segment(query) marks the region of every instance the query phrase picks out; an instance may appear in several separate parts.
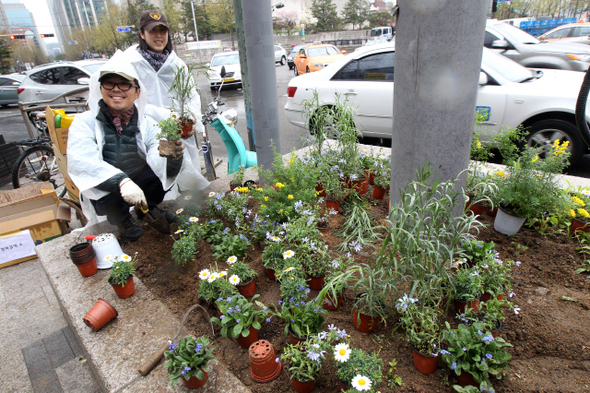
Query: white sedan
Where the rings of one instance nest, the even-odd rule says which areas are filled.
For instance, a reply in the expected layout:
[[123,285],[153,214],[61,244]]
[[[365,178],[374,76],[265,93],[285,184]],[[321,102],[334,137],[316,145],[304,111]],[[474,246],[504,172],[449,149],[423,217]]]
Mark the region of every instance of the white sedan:
[[[515,128],[522,124],[528,131],[527,142],[530,146],[541,147],[547,150],[556,139],[570,141],[568,149],[571,153],[570,162],[577,162],[588,150],[577,129],[574,116],[577,97],[585,73],[573,71],[528,69],[509,59],[484,48],[478,91],[477,108],[488,115],[483,124],[483,135],[493,135],[504,126]],[[355,125],[366,137],[391,138],[393,121],[394,55],[394,45],[386,44],[367,48],[342,58],[320,71],[293,78],[288,85],[288,98],[285,107],[287,119],[293,124],[307,129],[310,123],[302,111],[303,101],[312,99],[314,91],[317,91],[320,104],[328,106],[333,105],[337,95],[346,99],[356,110]],[[590,120],[587,110],[585,119]]]
[[224,76],[223,81],[223,85],[242,85],[242,77],[239,58],[239,51],[229,51],[216,54],[212,57],[211,63],[207,64],[209,70],[207,73],[211,89],[216,89],[220,84],[221,86],[222,79],[220,74],[222,67],[225,67],[226,74]]

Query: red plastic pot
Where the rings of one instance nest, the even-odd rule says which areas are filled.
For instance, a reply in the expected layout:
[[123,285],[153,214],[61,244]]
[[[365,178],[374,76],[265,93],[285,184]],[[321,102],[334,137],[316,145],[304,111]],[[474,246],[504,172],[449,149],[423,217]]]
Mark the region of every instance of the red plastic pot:
[[70,257],[72,261],[77,267],[83,277],[89,277],[94,275],[97,271],[97,267],[96,256],[93,248],[88,242],[84,242],[75,245],[70,248]]
[[240,294],[245,297],[253,297],[256,292],[256,286],[255,279],[251,279],[250,281],[244,284],[237,285],[237,288]]
[[96,258],[93,258],[92,260],[83,264],[76,264],[76,266],[83,277],[88,277],[92,276],[96,273],[98,269],[97,268]]
[[477,387],[474,377],[470,373],[463,371],[462,371],[461,375],[456,375],[458,383],[463,387],[470,385],[471,386],[475,386]]
[[185,122],[181,124],[182,126],[182,136],[183,138],[187,138],[188,137],[190,132],[192,131],[194,123],[192,122]]
[[472,308],[474,312],[478,312],[479,308],[480,298],[477,299],[472,301],[464,301],[455,299],[454,301],[454,305],[456,313],[460,314],[464,314],[467,307]]
[[99,298],[98,300],[88,313],[83,318],[84,323],[95,331],[98,331],[113,319],[119,315],[116,309],[103,299]]
[[418,371],[425,375],[429,375],[433,373],[437,370],[439,363],[440,358],[438,356],[428,355],[423,354],[417,351],[412,347],[413,357],[415,366]]
[[243,348],[249,348],[254,342],[258,341],[258,332],[252,325],[249,330],[249,332],[248,336],[244,337],[241,334],[235,339],[238,344]]
[[481,302],[485,302],[493,299],[502,300],[504,299],[504,294],[499,294],[499,295],[495,297],[490,294],[491,293],[486,292],[482,294],[480,300]]
[[329,210],[334,210],[337,212],[338,212],[340,205],[341,201],[336,201],[326,200],[326,208]]
[[351,188],[355,190],[359,195],[364,195],[367,191],[368,183],[368,179],[366,176],[362,176],[359,180],[355,180],[350,183],[352,183]]
[[266,268],[266,272],[269,278],[274,281],[275,279],[276,281],[275,271],[274,269],[270,269]]
[[292,329],[289,329],[289,333],[290,343],[293,345],[295,345],[300,342],[306,341],[307,337],[300,337],[296,335],[295,334],[295,333],[290,330]]
[[328,294],[327,294],[322,303],[324,308],[330,311],[334,311],[338,309],[342,303],[343,299],[343,295],[338,295],[336,301],[334,301],[332,297]]
[[366,175],[368,178],[368,184],[370,185],[374,185],[374,176],[375,176],[373,172],[367,172]]
[[301,393],[309,393],[314,389],[315,385],[315,380],[304,382],[298,381],[292,378],[291,377],[291,381],[294,388],[296,392]]
[[483,215],[487,208],[484,206],[477,203],[475,203],[470,206],[469,205],[469,209],[473,215],[479,215],[479,216]]
[[379,186],[375,185],[373,189],[373,198],[376,199],[383,199],[386,193],[387,189]]
[[573,218],[571,228],[571,232],[574,233],[578,231],[583,232],[590,232],[590,225],[586,225],[586,223],[576,218]]
[[492,335],[495,339],[498,336],[499,332],[502,328],[502,324],[500,320],[499,322],[499,327],[496,329],[492,331],[491,332]]
[[194,389],[202,387],[207,382],[208,378],[208,373],[202,370],[202,369],[200,370],[204,373],[205,377],[203,380],[198,379],[196,376],[192,376],[189,380],[187,380],[183,377],[181,378],[185,386],[189,389]]
[[309,286],[311,290],[314,290],[319,291],[322,289],[325,277],[325,275],[314,277],[307,275]]
[[323,223],[319,223],[319,221],[317,225],[318,230],[322,233],[328,233],[330,228],[329,222],[325,221]]
[[250,373],[251,377],[256,381],[262,383],[268,382],[276,378],[281,372],[281,361],[276,357],[274,349],[271,343],[265,340],[260,340],[255,342],[249,347]]
[[374,330],[378,327],[379,321],[379,317],[373,317],[363,314],[359,313],[355,308],[353,311],[353,323],[356,329],[364,333],[368,333]]
[[129,297],[134,294],[135,290],[133,278],[132,276],[124,285],[123,287],[123,284],[111,284],[114,290],[118,296],[120,298],[125,299]]

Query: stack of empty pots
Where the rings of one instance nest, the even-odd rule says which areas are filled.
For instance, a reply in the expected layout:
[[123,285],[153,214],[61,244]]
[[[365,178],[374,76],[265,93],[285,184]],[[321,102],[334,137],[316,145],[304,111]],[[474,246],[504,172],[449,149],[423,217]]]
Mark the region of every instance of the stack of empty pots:
[[265,340],[258,340],[249,347],[249,357],[251,365],[250,374],[255,381],[263,383],[268,382],[276,378],[281,372],[281,361],[276,357],[274,349],[271,343]]
[[72,261],[77,267],[83,277],[87,277],[92,276],[97,272],[97,268],[96,257],[94,250],[89,243],[85,242],[86,243],[80,243],[75,245],[70,248],[70,256]]

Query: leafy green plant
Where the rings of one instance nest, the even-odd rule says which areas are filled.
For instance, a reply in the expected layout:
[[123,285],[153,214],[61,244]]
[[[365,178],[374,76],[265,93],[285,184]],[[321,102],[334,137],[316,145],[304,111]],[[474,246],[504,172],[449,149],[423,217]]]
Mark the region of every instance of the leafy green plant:
[[198,296],[203,299],[208,303],[214,303],[217,299],[230,297],[239,293],[235,286],[230,283],[226,278],[227,272],[222,271],[220,272],[208,269],[203,269],[199,274],[200,281],[199,283]]
[[340,360],[336,359],[335,365],[336,371],[336,376],[347,385],[352,385],[354,379],[359,375],[368,378],[371,382],[370,387],[375,388],[380,385],[383,377],[382,369],[383,365],[383,360],[378,357],[380,356],[376,353],[369,354],[358,348],[345,348],[347,354],[341,355]]
[[503,372],[508,372],[509,369],[508,362],[512,356],[505,350],[509,347],[513,346],[509,343],[505,342],[503,338],[499,337],[494,338],[491,333],[487,330],[484,323],[476,322],[468,326],[463,324],[459,324],[457,329],[452,329],[449,323],[445,321],[446,329],[444,332],[444,338],[447,344],[447,348],[441,351],[441,360],[454,371],[456,375],[461,375],[462,372],[466,372],[472,375],[475,381],[479,384],[484,381],[489,382],[490,376],[494,376],[500,380]]
[[302,301],[298,302],[292,298],[287,301],[279,301],[281,305],[281,309],[275,308],[274,315],[284,320],[286,324],[284,330],[286,336],[290,331],[295,335],[302,338],[320,332],[325,322],[328,311],[324,309],[317,300],[312,300],[308,302]]
[[484,290],[492,296],[497,296],[511,289],[511,284],[512,272],[511,267],[516,263],[512,260],[503,261],[497,257],[494,257],[487,260],[481,261],[477,264],[478,269],[477,269],[481,277]]
[[248,282],[256,277],[258,273],[243,261],[239,259],[235,256],[230,256],[227,261],[230,266],[228,273],[229,277],[237,276],[242,284],[248,283]]
[[271,240],[267,242],[267,246],[263,249],[262,256],[262,260],[263,264],[266,269],[272,269],[276,271],[283,270],[284,260],[283,253],[288,251],[285,244],[280,237],[272,236],[276,240]]
[[192,74],[195,73],[195,65],[190,65],[187,67],[178,67],[174,73],[174,78],[169,89],[170,97],[175,107],[179,112],[179,120],[182,122],[188,122],[195,121],[190,117],[195,117],[190,108],[191,101],[197,92],[196,87],[198,85]]
[[487,243],[479,240],[474,239],[470,239],[461,244],[461,248],[464,253],[466,258],[473,264],[478,264],[482,262],[486,262],[494,258],[494,242],[492,241]]
[[296,261],[289,260],[285,265],[284,269],[276,272],[276,279],[280,283],[281,297],[284,302],[293,302],[297,303],[301,302],[305,302],[310,291],[307,279],[303,267]]
[[243,166],[239,166],[239,170],[231,175],[230,183],[230,187],[234,188],[242,186],[242,185],[244,181],[245,169],[247,169]]
[[392,389],[396,387],[397,386],[404,386],[404,383],[401,377],[397,375],[397,361],[395,358],[388,362],[389,369],[386,376],[388,387]]
[[479,310],[476,313],[472,308],[467,309],[465,315],[460,316],[461,321],[467,324],[475,322],[482,322],[485,326],[485,330],[494,331],[500,328],[501,322],[506,318],[503,312],[503,308],[507,307],[512,308],[516,307],[512,303],[504,299],[500,300],[494,298],[480,304]]
[[219,317],[212,317],[211,322],[216,324],[221,327],[221,333],[223,337],[237,339],[240,335],[244,337],[248,336],[250,327],[254,327],[257,331],[261,329],[261,321],[267,316],[268,308],[256,300],[257,309],[254,304],[254,300],[261,295],[255,294],[249,302],[243,295],[235,295],[225,298],[218,298],[215,303],[222,315]]
[[460,267],[452,279],[452,297],[457,300],[466,301],[473,301],[479,298],[483,291],[483,282],[482,277],[478,268]]
[[219,258],[227,258],[234,256],[241,258],[247,255],[248,251],[252,249],[252,245],[249,239],[241,233],[239,234],[230,234],[228,230],[223,232],[225,236],[213,238],[214,239],[211,245],[211,250],[214,257]]
[[155,136],[159,139],[163,138],[167,140],[172,141],[180,140],[182,137],[182,129],[180,125],[177,121],[174,114],[170,117],[157,123],[157,125],[160,129],[160,132]]
[[119,257],[106,256],[104,260],[113,260],[113,264],[110,275],[108,276],[107,280],[110,284],[115,285],[120,285],[124,287],[126,282],[132,277],[135,271],[134,263],[137,258],[137,252],[132,259],[128,254],[123,254]]
[[172,248],[171,254],[173,259],[176,264],[184,264],[193,259],[197,251],[196,244],[192,236],[182,236],[174,242]]
[[208,362],[216,358],[212,356],[214,349],[209,347],[210,342],[207,338],[203,336],[196,339],[190,336],[186,336],[177,343],[170,343],[168,350],[164,351],[164,356],[166,360],[164,366],[170,374],[168,378],[173,387],[182,376],[186,381],[194,376],[201,380],[205,378],[204,372],[210,372]]
[[374,184],[380,187],[385,189],[389,188],[390,184],[391,174],[391,167],[390,155],[380,156],[374,159],[371,171],[374,175]]
[[354,251],[358,252],[365,247],[374,247],[374,245],[380,238],[378,230],[385,228],[374,226],[372,221],[366,209],[366,201],[354,193],[350,198],[350,206],[347,210],[346,220],[339,234],[337,234],[345,239],[339,246],[339,251]]
[[422,304],[416,299],[409,298],[406,294],[404,297],[399,299],[395,306],[400,316],[400,325],[405,331],[408,340],[416,351],[425,355],[432,355],[437,356],[440,348],[440,342],[442,341],[441,332],[441,326],[444,316],[440,308],[436,305],[428,305]]

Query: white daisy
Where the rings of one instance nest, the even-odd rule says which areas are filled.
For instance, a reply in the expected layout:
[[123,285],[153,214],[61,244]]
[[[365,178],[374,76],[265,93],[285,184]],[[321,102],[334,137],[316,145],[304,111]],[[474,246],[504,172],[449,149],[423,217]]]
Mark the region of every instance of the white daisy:
[[191,223],[194,223],[198,221],[198,218],[196,217],[190,217],[189,220]]
[[227,259],[227,263],[231,265],[235,263],[236,261],[237,263],[237,258],[236,256],[232,256]]
[[110,256],[112,255],[108,255],[104,257],[105,262],[106,261],[110,261],[112,257]]
[[369,391],[371,388],[372,383],[371,380],[366,377],[361,375],[356,375],[353,379],[351,383],[352,387],[360,391]]
[[285,269],[284,272],[288,272],[294,269],[294,267],[289,267]]
[[240,283],[240,279],[237,275],[233,275],[229,277],[229,282],[234,286],[239,284]]
[[210,192],[209,195],[209,197],[213,197],[217,194],[214,192]]
[[129,255],[125,254],[122,254],[120,257],[121,260],[127,262],[131,261],[132,259]]
[[294,256],[295,255],[294,251],[290,250],[288,250],[283,253],[283,257],[284,259],[288,259]]
[[215,281],[219,276],[219,274],[214,272],[211,272],[207,279],[209,283],[211,283]]
[[272,236],[272,241],[277,242],[279,242],[281,239],[280,238],[276,236]]
[[204,269],[200,271],[199,276],[201,280],[209,279],[210,273],[209,269]]
[[335,346],[334,356],[335,360],[336,360],[343,363],[348,361],[351,352],[348,345],[345,343],[341,343]]
[[218,277],[220,278],[226,276],[228,274],[227,271],[222,271],[218,273]]
[[183,208],[178,208],[180,209],[176,210],[176,214],[178,215],[182,213],[184,210]]
[[175,231],[175,234],[179,234],[185,232],[181,229],[179,229]]
[[192,196],[190,195],[188,195],[183,198],[187,201],[188,201],[192,199]]

